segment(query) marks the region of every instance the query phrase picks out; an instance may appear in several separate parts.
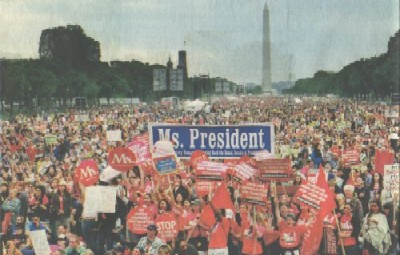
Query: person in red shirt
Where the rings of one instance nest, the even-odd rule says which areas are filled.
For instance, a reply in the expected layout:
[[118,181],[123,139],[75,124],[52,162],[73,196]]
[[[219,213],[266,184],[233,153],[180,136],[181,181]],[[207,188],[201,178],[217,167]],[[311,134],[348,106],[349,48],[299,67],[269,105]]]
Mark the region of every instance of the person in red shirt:
[[[340,219],[340,230],[338,234],[339,239],[338,240],[339,245],[344,247],[345,254],[357,255],[361,253],[357,242],[357,238],[360,232],[360,220],[353,216],[352,211],[350,204],[346,204],[344,207],[344,212]],[[339,248],[339,254],[343,254],[343,250]]]
[[209,229],[209,238],[208,255],[228,255],[228,236],[230,229],[230,223],[228,219],[222,216],[222,213],[218,210],[216,210],[213,206],[216,221],[213,226]]

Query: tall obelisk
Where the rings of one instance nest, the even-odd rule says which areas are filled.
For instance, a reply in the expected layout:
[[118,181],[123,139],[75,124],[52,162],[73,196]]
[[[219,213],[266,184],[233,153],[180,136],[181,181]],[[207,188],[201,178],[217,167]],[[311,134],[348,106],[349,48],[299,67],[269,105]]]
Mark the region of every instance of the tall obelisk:
[[266,2],[264,7],[263,14],[263,40],[262,69],[262,86],[263,92],[271,92],[272,90],[271,73],[271,52],[270,33],[269,12],[268,7]]

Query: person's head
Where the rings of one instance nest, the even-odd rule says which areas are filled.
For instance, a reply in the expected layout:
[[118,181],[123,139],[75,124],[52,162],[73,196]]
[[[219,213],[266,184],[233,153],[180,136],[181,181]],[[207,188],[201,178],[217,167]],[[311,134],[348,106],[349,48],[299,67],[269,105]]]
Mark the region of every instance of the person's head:
[[79,245],[78,240],[76,236],[71,236],[69,239],[69,247],[71,247],[73,249],[78,247]]
[[40,214],[38,212],[34,212],[32,216],[32,222],[38,224],[40,221]]
[[351,215],[352,211],[352,209],[350,205],[351,204],[346,203],[343,208],[345,216],[346,215]]
[[190,209],[190,207],[191,205],[189,200],[187,199],[185,199],[183,203],[184,207],[186,210]]
[[181,193],[178,193],[176,196],[175,200],[177,204],[178,204],[182,205],[183,201],[183,197]]
[[17,190],[15,189],[11,189],[9,193],[10,198],[16,198],[17,196]]
[[161,199],[159,203],[159,210],[164,211],[170,211],[171,209],[171,208],[168,202],[166,201],[168,200],[162,199]]
[[177,244],[176,244],[180,250],[184,251],[187,250],[188,244],[186,240],[184,239],[178,239],[177,242]]
[[59,225],[57,228],[57,234],[60,234],[58,235],[63,234],[65,235],[67,231],[66,226],[62,225]]
[[345,197],[349,199],[353,198],[354,192],[354,186],[352,185],[345,185],[344,187],[344,191]]
[[0,192],[4,193],[5,192],[8,190],[8,183],[4,181],[2,183],[1,181],[0,188]]
[[373,214],[377,214],[381,212],[381,205],[379,201],[377,200],[371,200],[373,201],[369,202],[369,212]]
[[162,245],[158,248],[157,255],[170,255],[172,254],[172,250],[170,246],[165,244]]
[[153,224],[149,224],[151,225],[148,225],[147,230],[147,237],[151,240],[155,238],[158,233],[157,228],[157,226]]
[[294,226],[296,222],[296,216],[294,214],[290,213],[288,213],[285,218],[285,223],[286,221],[287,226]]
[[61,180],[58,184],[58,188],[60,192],[64,192],[66,189],[67,183],[63,180]]
[[177,186],[181,185],[182,181],[182,177],[178,174],[176,175],[175,176],[174,181],[174,185]]

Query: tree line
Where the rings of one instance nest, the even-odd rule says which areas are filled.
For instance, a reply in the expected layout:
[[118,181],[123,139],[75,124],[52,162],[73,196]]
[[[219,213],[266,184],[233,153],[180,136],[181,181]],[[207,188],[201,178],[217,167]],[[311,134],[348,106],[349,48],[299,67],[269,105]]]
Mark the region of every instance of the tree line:
[[378,99],[384,99],[391,95],[391,93],[398,93],[400,89],[400,62],[399,64],[400,56],[400,29],[389,39],[387,52],[379,56],[367,59],[361,59],[343,67],[339,72],[317,71],[312,78],[300,79],[296,81],[295,86],[285,91],[285,93],[298,94],[316,94],[320,95],[329,94],[334,94],[345,97],[362,97],[368,95]]

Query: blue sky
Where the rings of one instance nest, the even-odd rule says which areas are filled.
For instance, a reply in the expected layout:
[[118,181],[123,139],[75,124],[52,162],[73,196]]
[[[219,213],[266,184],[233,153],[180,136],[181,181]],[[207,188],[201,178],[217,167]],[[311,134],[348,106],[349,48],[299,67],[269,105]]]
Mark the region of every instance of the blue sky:
[[[261,83],[262,10],[266,0],[0,0],[0,57],[38,58],[38,47],[41,31],[47,28],[72,24],[80,24],[87,34],[101,43],[102,61],[136,59],[143,62],[166,64],[169,56],[177,64],[178,50],[186,49],[189,75],[206,74],[228,78],[239,83],[250,82]],[[371,57],[386,52],[388,39],[399,29],[399,0],[267,0],[270,12],[273,81],[287,80],[289,69],[296,78],[310,77],[318,70],[338,71],[345,65],[358,59]]]

